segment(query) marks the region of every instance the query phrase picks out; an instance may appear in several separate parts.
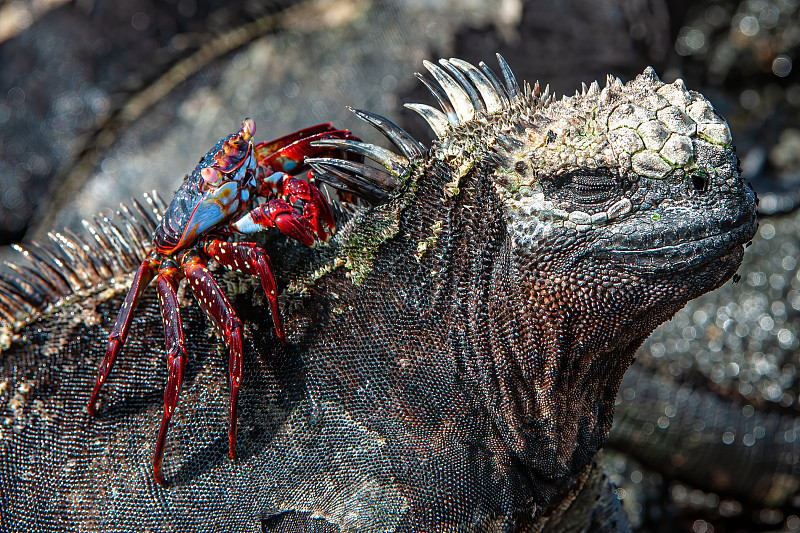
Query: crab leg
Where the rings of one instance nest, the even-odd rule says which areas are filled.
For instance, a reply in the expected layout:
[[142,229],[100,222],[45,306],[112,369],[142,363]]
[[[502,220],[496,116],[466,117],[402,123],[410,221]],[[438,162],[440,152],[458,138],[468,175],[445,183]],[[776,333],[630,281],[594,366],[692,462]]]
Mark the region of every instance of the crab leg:
[[236,315],[231,305],[205,265],[203,260],[195,251],[189,251],[182,257],[182,268],[188,280],[195,297],[206,314],[210,318],[230,349],[229,364],[230,405],[229,418],[229,454],[231,459],[236,460],[235,447],[237,427],[236,420],[238,393],[241,384],[243,351],[242,346],[242,324]]
[[160,272],[156,280],[156,284],[166,340],[168,375],[168,379],[164,395],[164,411],[160,427],[153,459],[153,469],[154,477],[158,483],[163,485],[162,468],[163,455],[166,433],[177,403],[187,358],[177,297],[177,284],[182,277],[182,272],[172,261],[162,263]]
[[96,416],[96,403],[99,390],[108,377],[116,357],[123,345],[128,333],[134,312],[144,291],[152,280],[158,270],[159,263],[153,253],[142,262],[134,277],[132,284],[118,315],[114,326],[109,336],[109,344],[102,362],[98,370],[98,377],[96,382],[87,407],[87,412],[92,416]]
[[[305,137],[326,133],[338,131],[329,123],[325,123],[303,129],[275,140],[262,142],[255,145],[255,149],[259,164],[268,157],[273,155],[281,149],[290,145]],[[299,161],[295,159],[293,166],[302,161],[302,156]],[[272,167],[277,170],[285,170],[284,168]],[[353,135],[348,132],[351,137]]]
[[274,280],[272,264],[266,252],[258,246],[251,242],[233,243],[211,239],[204,244],[204,252],[225,267],[254,276],[259,277],[263,289],[268,299],[276,333],[281,342],[285,342],[279,311],[276,284]]
[[[331,156],[342,153],[339,149],[323,146],[312,146],[312,142],[328,139],[357,139],[349,131],[329,129],[319,133],[306,135],[296,140],[290,144],[284,145],[272,153],[267,153],[260,144],[256,146],[258,161],[261,166],[267,165],[274,170],[296,174],[304,165],[304,159],[308,157]],[[278,142],[272,142],[270,146],[275,148]]]

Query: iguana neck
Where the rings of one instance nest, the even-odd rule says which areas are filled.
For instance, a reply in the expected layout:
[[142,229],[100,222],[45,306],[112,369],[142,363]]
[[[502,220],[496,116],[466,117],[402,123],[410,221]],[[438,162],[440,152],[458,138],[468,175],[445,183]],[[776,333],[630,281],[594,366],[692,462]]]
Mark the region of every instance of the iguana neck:
[[[418,262],[418,268],[430,270],[431,307],[442,313],[442,337],[455,340],[448,355],[454,359],[445,367],[456,369],[465,394],[484,408],[510,453],[541,477],[556,478],[582,471],[605,440],[611,427],[614,401],[623,373],[632,360],[633,353],[650,332],[632,328],[617,328],[612,312],[602,308],[604,287],[593,287],[594,280],[587,276],[583,289],[574,290],[574,279],[582,277],[583,251],[579,245],[554,267],[545,258],[564,251],[553,250],[544,241],[539,249],[515,246],[509,235],[497,192],[485,174],[492,170],[476,167],[460,180],[457,195],[436,197],[437,186],[420,183],[420,191],[428,195],[427,210],[419,207],[422,199],[413,202],[418,211],[404,213],[401,229],[411,241],[430,242],[431,227],[439,228],[438,237]],[[434,183],[451,182],[440,177]]]

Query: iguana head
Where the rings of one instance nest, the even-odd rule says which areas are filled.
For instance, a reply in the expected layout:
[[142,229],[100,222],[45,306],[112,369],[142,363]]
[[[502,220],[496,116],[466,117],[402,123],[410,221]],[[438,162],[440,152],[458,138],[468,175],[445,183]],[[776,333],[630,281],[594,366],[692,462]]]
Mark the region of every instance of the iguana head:
[[534,90],[507,118],[495,122],[498,138],[496,187],[505,204],[511,233],[519,247],[539,246],[558,236],[557,243],[571,234],[595,251],[595,257],[635,271],[657,275],[676,275],[705,267],[725,256],[734,270],[741,257],[742,244],[750,240],[755,229],[755,195],[739,178],[738,165],[728,126],[701,94],[688,90],[680,79],[669,85],[660,81],[651,67],[627,85],[610,77],[602,90],[596,82],[570,97],[555,100]]
[[431,126],[438,137],[429,151],[385,118],[359,111],[359,115],[382,131],[403,152],[399,155],[373,145],[348,141],[328,142],[381,162],[385,170],[341,160],[321,160],[311,163],[320,178],[344,189],[370,191],[370,198],[389,200],[339,234],[337,262],[355,282],[383,273],[372,267],[384,243],[393,244],[391,261],[430,281],[431,305],[447,302],[454,324],[465,321],[475,333],[461,367],[475,382],[511,449],[542,475],[558,476],[582,467],[602,443],[611,425],[614,399],[622,376],[639,344],[659,325],[691,299],[720,285],[734,274],[756,228],[755,193],[741,180],[728,126],[701,94],[687,90],[681,80],[665,85],[650,67],[627,85],[610,76],[602,90],[596,82],[571,96],[557,99],[536,85],[519,87],[506,63],[499,57],[503,80],[482,63],[477,67],[457,59],[425,64],[435,81],[419,76],[439,101],[442,111],[423,104],[410,104]]
[[[462,178],[480,164],[488,169],[484,177],[492,182],[502,203],[510,239],[521,254],[547,249],[554,262],[537,261],[537,269],[575,273],[577,263],[588,258],[644,275],[677,276],[710,266],[721,273],[719,283],[732,275],[741,259],[742,245],[751,239],[755,230],[755,194],[741,179],[728,125],[702,94],[688,90],[681,79],[665,85],[650,67],[628,84],[609,76],[602,90],[597,82],[561,99],[526,83],[520,88],[506,62],[498,55],[503,81],[482,62],[478,68],[460,59],[440,60],[438,65],[424,62],[436,82],[417,74],[437,99],[443,111],[424,104],[406,104],[425,118],[438,137],[430,151],[385,118],[361,111],[355,111],[378,128],[403,151],[403,156],[372,145],[342,141],[331,142],[383,163],[389,173],[346,162],[325,159],[314,165],[320,177],[352,191],[369,190],[371,198],[400,198],[434,160],[447,163],[454,174],[443,190],[446,198],[457,196]],[[428,249],[421,240],[419,256]],[[382,232],[379,242],[394,234]]]

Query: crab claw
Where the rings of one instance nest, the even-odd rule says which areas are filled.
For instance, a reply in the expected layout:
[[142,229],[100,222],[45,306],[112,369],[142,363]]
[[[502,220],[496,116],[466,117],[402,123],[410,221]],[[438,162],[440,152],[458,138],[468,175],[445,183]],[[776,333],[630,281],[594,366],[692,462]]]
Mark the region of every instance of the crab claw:
[[231,226],[237,231],[248,234],[272,227],[276,228],[286,235],[308,246],[312,245],[316,239],[314,229],[306,219],[298,215],[292,206],[280,199],[273,199],[268,202],[259,206],[251,211]]
[[[334,220],[328,204],[317,187],[311,183],[297,178],[289,178],[283,182],[283,194],[288,197],[289,203],[293,204],[298,200],[303,201],[303,218],[309,221],[319,239],[323,241],[327,239],[327,234],[325,228],[333,229],[334,225]],[[309,171],[309,180],[314,178]]]

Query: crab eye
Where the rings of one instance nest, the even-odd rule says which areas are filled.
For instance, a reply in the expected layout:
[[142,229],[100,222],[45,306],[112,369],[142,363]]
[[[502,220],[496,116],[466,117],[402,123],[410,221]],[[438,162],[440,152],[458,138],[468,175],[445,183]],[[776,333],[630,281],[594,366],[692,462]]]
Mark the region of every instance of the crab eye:
[[243,122],[240,132],[241,138],[245,141],[249,141],[255,133],[256,129],[256,124],[254,120],[250,118],[246,118]]
[[222,174],[216,169],[212,167],[206,167],[200,170],[201,176],[205,182],[209,184],[213,184],[217,182],[222,178]]

